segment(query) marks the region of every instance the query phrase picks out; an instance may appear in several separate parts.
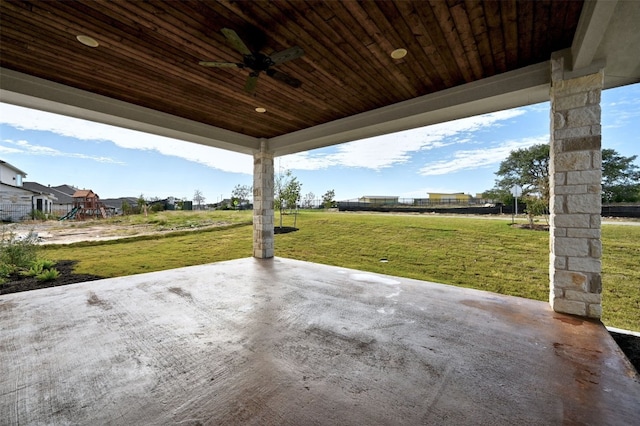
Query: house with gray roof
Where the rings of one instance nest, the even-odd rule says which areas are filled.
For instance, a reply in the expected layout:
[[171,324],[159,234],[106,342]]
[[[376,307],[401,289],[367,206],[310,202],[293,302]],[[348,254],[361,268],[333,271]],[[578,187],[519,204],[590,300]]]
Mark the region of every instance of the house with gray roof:
[[51,213],[57,216],[63,216],[73,209],[73,199],[72,195],[77,191],[77,189],[68,185],[53,186],[46,186],[36,182],[23,182],[23,187],[30,190],[52,194],[56,199],[52,206]]
[[27,174],[23,171],[5,161],[0,160],[0,220],[6,222],[14,222],[32,218],[36,210],[46,214],[52,214],[52,210],[53,204],[56,200],[56,196],[49,191],[41,191],[25,187],[23,181]]

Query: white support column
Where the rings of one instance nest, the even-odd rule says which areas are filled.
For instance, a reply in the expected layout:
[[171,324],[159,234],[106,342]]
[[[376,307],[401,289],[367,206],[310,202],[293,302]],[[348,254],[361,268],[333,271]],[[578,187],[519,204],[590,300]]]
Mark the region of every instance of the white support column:
[[267,140],[263,139],[260,144],[260,151],[254,153],[253,199],[253,256],[257,258],[272,258],[274,255],[274,158],[273,153],[268,151],[268,145]]
[[604,79],[603,70],[582,76],[565,79],[565,56],[555,54],[551,62],[552,81],[550,97],[551,101],[550,191],[550,304],[555,311],[594,318],[601,318],[601,257],[602,253],[601,238],[601,117],[600,100]]

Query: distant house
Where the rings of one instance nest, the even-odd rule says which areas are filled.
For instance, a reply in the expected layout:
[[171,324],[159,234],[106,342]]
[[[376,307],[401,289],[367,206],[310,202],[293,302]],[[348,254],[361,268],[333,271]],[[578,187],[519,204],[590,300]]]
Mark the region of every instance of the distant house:
[[73,199],[72,195],[77,191],[77,189],[68,185],[62,185],[54,187],[46,186],[36,182],[30,182],[24,181],[23,186],[28,189],[45,193],[49,193],[56,197],[56,199],[52,206],[52,214],[59,217],[63,216],[73,209]]
[[4,161],[0,160],[0,220],[13,222],[31,218],[36,210],[46,214],[51,214],[53,204],[57,198],[48,191],[40,191],[28,189],[23,186],[23,181],[27,174],[23,171]]
[[463,193],[429,193],[429,199],[431,204],[443,203],[444,204],[458,204],[467,203],[472,199],[471,195]]
[[375,205],[394,205],[398,204],[399,196],[362,196],[357,200],[361,203],[365,203]]
[[122,197],[118,198],[100,199],[105,206],[108,210],[113,211],[113,214],[120,214],[126,209],[123,209],[123,204],[127,203],[129,207],[137,206],[138,202],[138,197]]

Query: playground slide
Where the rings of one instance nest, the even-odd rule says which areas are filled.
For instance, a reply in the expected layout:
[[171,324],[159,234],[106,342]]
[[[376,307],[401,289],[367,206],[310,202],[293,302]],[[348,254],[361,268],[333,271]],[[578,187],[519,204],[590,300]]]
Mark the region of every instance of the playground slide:
[[59,221],[61,221],[75,218],[75,216],[80,208],[79,207],[75,207],[65,215],[63,217],[59,218]]

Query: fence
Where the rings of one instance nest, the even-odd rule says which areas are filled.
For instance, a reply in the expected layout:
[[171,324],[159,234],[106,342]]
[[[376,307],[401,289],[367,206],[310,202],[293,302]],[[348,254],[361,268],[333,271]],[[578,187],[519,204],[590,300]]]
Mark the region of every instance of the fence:
[[[33,219],[34,210],[31,206],[24,204],[17,204],[5,203],[0,205],[0,222],[16,222]],[[71,206],[65,207],[60,207],[56,208],[54,205],[51,212],[48,216],[50,218],[58,218],[64,216],[71,210]]]
[[[489,214],[514,214],[514,205],[493,204],[488,200],[481,200],[481,202],[452,200],[445,203],[441,201],[434,202],[430,204],[427,199],[421,199],[419,203],[408,202],[409,199],[399,199],[398,202],[394,202],[378,203],[364,202],[357,200],[341,201],[337,203],[339,211],[365,211],[388,212],[425,213],[464,214],[482,215]],[[608,204],[602,206],[601,215],[604,217],[617,217],[640,218],[640,204],[628,204],[622,205]],[[522,202],[518,202],[518,214],[526,213],[526,204]]]
[[0,221],[5,222],[17,222],[23,220],[28,220],[32,218],[32,213],[33,211],[32,206],[28,205],[20,204],[0,204]]

